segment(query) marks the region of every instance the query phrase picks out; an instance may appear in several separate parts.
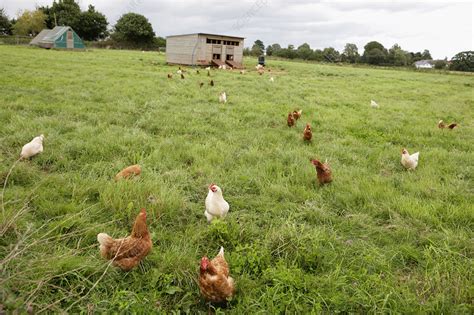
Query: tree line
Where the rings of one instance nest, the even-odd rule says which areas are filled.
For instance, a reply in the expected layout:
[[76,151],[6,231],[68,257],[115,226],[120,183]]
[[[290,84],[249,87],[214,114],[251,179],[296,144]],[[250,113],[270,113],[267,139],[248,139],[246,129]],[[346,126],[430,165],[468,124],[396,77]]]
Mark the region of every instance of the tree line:
[[[41,6],[32,11],[28,10],[21,11],[16,18],[10,19],[6,14],[4,9],[0,9],[0,35],[11,35],[34,36],[45,28],[52,28],[56,26],[71,26],[82,39],[89,41],[95,41],[99,47],[106,46],[129,48],[152,49],[159,47],[165,47],[166,43],[165,39],[156,35],[151,24],[145,16],[135,13],[127,13],[121,16],[113,27],[109,28],[109,24],[105,15],[95,9],[94,5],[89,5],[87,10],[83,11],[75,0],[53,0],[52,6]],[[352,43],[347,43],[341,53],[333,47],[321,49],[312,49],[309,44],[305,43],[296,48],[292,45],[288,45],[285,49],[276,43],[265,47],[261,40],[256,40],[251,48],[244,48],[244,55],[255,56],[265,55],[291,59],[297,59],[336,63],[342,62],[355,64],[360,63],[387,66],[408,66],[419,60],[432,60],[430,52],[426,49],[422,52],[409,52],[402,49],[397,43],[387,50],[380,42],[372,41],[365,45],[361,56],[358,47]],[[448,65],[450,70],[465,71],[474,71],[474,51],[459,52],[448,63],[448,59],[433,61],[435,68],[444,70]]]
[[474,71],[474,52],[471,51],[461,52],[455,55],[449,63],[447,59],[434,61],[428,48],[421,52],[410,52],[402,49],[399,44],[394,44],[391,48],[387,49],[380,43],[376,41],[371,41],[365,45],[362,55],[359,54],[359,50],[356,44],[351,43],[347,43],[341,53],[333,47],[329,47],[322,49],[312,49],[308,43],[304,43],[296,48],[292,45],[288,45],[285,49],[277,43],[273,44],[266,47],[261,40],[256,40],[252,47],[248,47],[244,49],[244,55],[251,56],[259,56],[263,55],[272,56],[289,59],[296,59],[334,63],[349,63],[354,64],[358,63],[383,66],[411,66],[415,61],[426,60],[432,61],[436,69],[446,69],[447,67],[451,70],[462,71]]
[[111,44],[118,43],[124,46],[132,48],[136,47],[144,48],[161,47],[165,47],[165,39],[161,37],[156,37],[155,33],[151,24],[145,16],[135,13],[127,13],[121,16],[113,27],[109,29],[109,24],[105,15],[95,9],[94,5],[89,5],[88,9],[84,11],[81,10],[79,3],[74,0],[58,0],[52,2],[51,6],[42,6],[38,7],[34,10],[25,10],[21,11],[16,18],[10,19],[6,14],[4,9],[0,9],[0,35],[9,35],[34,36],[46,28],[52,29],[55,26],[70,26],[83,39],[89,41],[97,41],[107,39],[107,44]]

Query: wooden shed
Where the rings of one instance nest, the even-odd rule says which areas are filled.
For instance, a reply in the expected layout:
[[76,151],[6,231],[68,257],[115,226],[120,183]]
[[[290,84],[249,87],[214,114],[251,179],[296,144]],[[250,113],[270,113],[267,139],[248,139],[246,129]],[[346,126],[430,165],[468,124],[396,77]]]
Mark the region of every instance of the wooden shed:
[[195,65],[212,65],[217,66],[226,65],[235,68],[242,68],[244,41],[243,37],[230,36],[204,33],[194,33],[196,34],[175,35],[166,37],[166,59],[168,64]]
[[74,31],[71,27],[67,26],[57,26],[52,29],[45,29],[40,32],[29,44],[37,46],[44,48],[53,48],[76,49],[84,49],[85,46],[82,40]]

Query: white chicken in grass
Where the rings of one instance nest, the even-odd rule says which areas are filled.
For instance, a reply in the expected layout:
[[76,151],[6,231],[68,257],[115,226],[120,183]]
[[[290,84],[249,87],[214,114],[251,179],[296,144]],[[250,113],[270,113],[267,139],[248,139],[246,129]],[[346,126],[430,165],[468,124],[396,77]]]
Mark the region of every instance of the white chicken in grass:
[[222,92],[221,94],[220,92],[219,98],[219,102],[222,103],[226,103],[227,101],[227,99],[226,92]]
[[42,133],[41,135],[36,137],[30,142],[24,145],[21,150],[20,159],[27,159],[36,155],[42,152],[43,152],[43,144],[44,136]]
[[229,205],[227,201],[223,197],[221,188],[214,184],[209,185],[209,191],[205,201],[206,210],[205,210],[204,214],[209,222],[211,222],[213,218],[221,218],[225,217],[229,210]]
[[373,100],[371,100],[370,104],[372,108],[379,108],[379,105]]
[[418,163],[419,156],[419,152],[413,153],[415,154],[410,155],[406,149],[404,148],[402,151],[401,163],[405,168],[409,170],[413,170],[417,167]]
[[272,82],[274,82],[274,77],[270,77],[269,81]]

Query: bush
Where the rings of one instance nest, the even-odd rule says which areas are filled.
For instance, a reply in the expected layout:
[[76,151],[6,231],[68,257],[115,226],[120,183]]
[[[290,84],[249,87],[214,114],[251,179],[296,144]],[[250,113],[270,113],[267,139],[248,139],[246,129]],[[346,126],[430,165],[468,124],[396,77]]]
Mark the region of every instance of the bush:
[[434,65],[434,68],[439,70],[444,69],[446,68],[447,64],[448,63],[444,60],[437,60]]

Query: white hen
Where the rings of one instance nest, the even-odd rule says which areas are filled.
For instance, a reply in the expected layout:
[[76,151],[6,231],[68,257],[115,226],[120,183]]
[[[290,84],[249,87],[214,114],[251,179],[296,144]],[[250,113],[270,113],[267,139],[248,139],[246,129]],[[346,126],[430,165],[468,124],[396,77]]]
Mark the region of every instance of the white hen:
[[269,81],[270,79],[270,82],[274,82],[274,77],[270,77]]
[[401,163],[405,168],[409,170],[413,170],[417,167],[418,163],[419,156],[419,152],[413,153],[415,154],[410,155],[406,149],[404,148],[402,151]]
[[43,144],[44,136],[42,133],[41,135],[36,137],[30,142],[24,145],[21,150],[20,159],[27,159],[36,155],[42,152],[43,152]]
[[222,191],[220,187],[212,183],[209,187],[209,191],[205,201],[206,210],[204,214],[209,222],[211,222],[213,218],[217,217],[222,218],[220,217],[225,217],[229,210],[229,204],[225,200],[222,195]]
[[379,105],[373,100],[372,99],[370,104],[372,108],[379,108]]
[[221,92],[223,93],[220,93],[219,98],[219,102],[222,103],[226,103],[227,101],[226,93],[225,92]]

